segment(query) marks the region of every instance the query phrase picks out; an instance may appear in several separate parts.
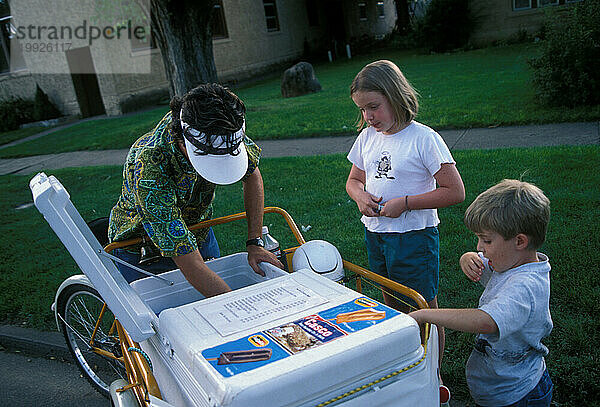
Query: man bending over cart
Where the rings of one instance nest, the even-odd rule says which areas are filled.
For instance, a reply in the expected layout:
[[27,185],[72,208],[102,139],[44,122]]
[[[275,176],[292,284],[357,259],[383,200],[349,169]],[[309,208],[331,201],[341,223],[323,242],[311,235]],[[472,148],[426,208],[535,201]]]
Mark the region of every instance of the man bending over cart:
[[[174,97],[170,104],[170,110],[154,128],[134,142],[124,163],[122,193],[110,214],[108,235],[110,242],[121,241],[133,238],[142,238],[144,243],[125,249],[116,249],[114,254],[129,263],[151,272],[156,273],[179,268],[190,283],[207,298],[231,290],[225,282],[203,260],[219,256],[219,248],[212,228],[189,231],[188,226],[211,218],[215,187],[242,181],[245,209],[247,213],[248,231],[247,251],[249,264],[256,273],[263,275],[257,264],[265,261],[282,268],[283,266],[272,253],[264,249],[261,238],[264,202],[263,180],[258,167],[261,150],[245,133],[245,105],[235,94],[218,84],[203,84],[191,90],[182,97]],[[141,273],[118,263],[120,270],[129,282],[144,277]],[[148,250],[157,252],[158,260],[146,265]]]

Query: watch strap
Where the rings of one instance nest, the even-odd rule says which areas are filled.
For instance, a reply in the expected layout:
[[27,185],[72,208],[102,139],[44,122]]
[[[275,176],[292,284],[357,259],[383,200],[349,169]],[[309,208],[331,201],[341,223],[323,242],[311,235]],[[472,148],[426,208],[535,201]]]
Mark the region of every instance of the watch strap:
[[262,238],[261,237],[257,237],[257,238],[250,239],[246,241],[246,246],[255,245],[255,246],[264,247],[264,242]]

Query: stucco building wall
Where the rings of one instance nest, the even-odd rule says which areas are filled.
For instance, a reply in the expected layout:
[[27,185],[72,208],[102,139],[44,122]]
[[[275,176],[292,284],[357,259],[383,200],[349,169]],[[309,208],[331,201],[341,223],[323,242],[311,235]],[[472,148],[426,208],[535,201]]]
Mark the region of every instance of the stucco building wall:
[[477,0],[470,3],[477,22],[475,30],[471,37],[471,41],[476,45],[485,45],[495,41],[509,40],[516,37],[522,33],[525,33],[530,36],[536,35],[542,28],[546,12],[551,11],[565,12],[573,5],[577,4],[577,1],[559,0],[557,5],[551,5],[543,6],[538,4],[538,0],[531,0],[532,8],[518,9],[514,9],[513,0]]
[[[394,0],[384,0],[384,17],[378,16],[376,0],[317,0],[312,2],[304,0],[275,0],[280,30],[268,32],[263,0],[222,0],[227,30],[227,38],[213,40],[213,50],[219,81],[232,83],[253,77],[275,66],[286,67],[301,58],[307,50],[325,57],[329,49],[337,57],[346,58],[345,45],[363,36],[382,37],[393,30],[396,18]],[[90,62],[81,57],[69,57],[63,52],[27,52],[23,54],[28,69],[0,75],[0,99],[11,97],[34,98],[36,82],[64,114],[82,114],[82,86],[73,76],[73,65],[90,65],[91,73],[85,79],[97,83],[98,96],[94,99],[108,115],[117,115],[169,97],[164,66],[159,49],[133,50],[128,41],[100,41],[89,46],[89,39],[70,38],[70,50],[85,51],[88,46]],[[85,20],[91,25],[90,17],[98,14],[93,0],[55,0],[51,8],[44,0],[21,0],[10,4],[15,26],[59,25],[78,27]],[[309,24],[308,7],[313,7],[317,17],[317,24]],[[358,3],[364,3],[367,10],[367,19],[359,18]],[[95,92],[84,92],[84,96]]]

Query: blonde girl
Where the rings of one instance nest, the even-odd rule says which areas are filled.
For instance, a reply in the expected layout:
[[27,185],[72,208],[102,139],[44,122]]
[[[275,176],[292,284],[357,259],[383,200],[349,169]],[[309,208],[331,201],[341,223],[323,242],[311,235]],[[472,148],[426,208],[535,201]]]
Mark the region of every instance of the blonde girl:
[[[430,128],[414,120],[418,111],[417,94],[398,67],[390,61],[380,60],[367,65],[357,74],[350,87],[351,98],[360,111],[358,130],[362,129],[348,155],[352,167],[346,183],[346,189],[350,197],[355,201],[362,216],[361,220],[365,227],[365,239],[370,267],[372,271],[418,291],[433,309],[438,307],[437,298],[439,283],[439,237],[437,227],[439,223],[437,209],[462,202],[465,197],[464,186],[452,155],[441,136]],[[383,293],[386,304],[404,311],[408,311],[390,295]],[[444,344],[444,334],[440,329],[440,361]]]

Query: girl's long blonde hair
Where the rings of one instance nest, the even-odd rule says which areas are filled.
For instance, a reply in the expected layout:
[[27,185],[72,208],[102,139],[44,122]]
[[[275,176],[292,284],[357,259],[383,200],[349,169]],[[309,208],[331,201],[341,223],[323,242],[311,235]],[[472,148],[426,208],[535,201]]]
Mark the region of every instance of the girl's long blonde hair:
[[[399,68],[393,62],[386,60],[379,60],[366,65],[355,77],[350,87],[350,96],[359,91],[364,92],[378,92],[386,97],[395,113],[396,124],[411,122],[416,116],[418,112],[418,94],[414,88],[409,83]],[[361,130],[367,122],[359,111],[359,117],[357,120],[357,129]]]

